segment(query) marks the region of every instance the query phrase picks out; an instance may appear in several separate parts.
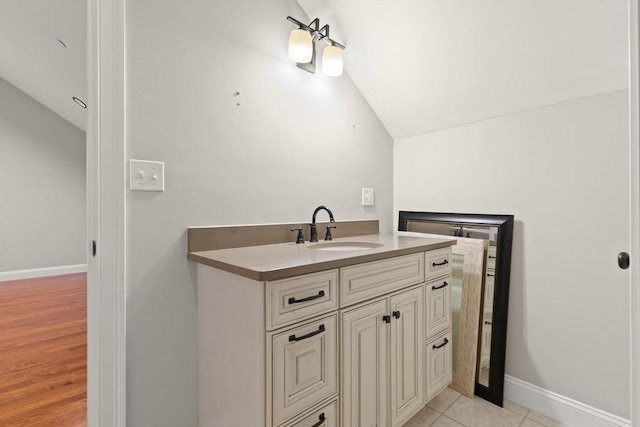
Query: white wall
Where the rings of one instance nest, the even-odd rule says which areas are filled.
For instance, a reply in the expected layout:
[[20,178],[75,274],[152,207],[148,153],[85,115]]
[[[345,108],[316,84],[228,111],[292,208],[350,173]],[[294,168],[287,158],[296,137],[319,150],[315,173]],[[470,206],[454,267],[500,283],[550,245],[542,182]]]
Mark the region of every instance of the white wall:
[[[296,1],[132,1],[127,3],[127,141],[129,158],[165,161],[166,189],[164,193],[130,192],[127,199],[128,318],[127,395],[128,425],[133,427],[192,426],[197,424],[197,378],[196,265],[186,260],[186,230],[187,226],[304,221],[310,221],[313,209],[322,203],[332,209],[337,220],[379,218],[382,231],[392,231],[392,140],[347,75],[335,79],[300,71],[287,58],[287,38],[294,26],[286,20],[287,14],[307,21]],[[360,203],[361,187],[375,188],[376,207],[364,209]],[[345,55],[348,68],[348,48]]]
[[506,370],[509,375],[624,418],[629,418],[629,333],[628,272],[617,269],[616,254],[628,247],[628,106],[628,91],[622,90],[540,108],[415,137],[394,141],[394,210],[406,210],[514,214],[515,220],[509,311]]
[[0,272],[86,264],[86,140],[85,133],[0,77]]

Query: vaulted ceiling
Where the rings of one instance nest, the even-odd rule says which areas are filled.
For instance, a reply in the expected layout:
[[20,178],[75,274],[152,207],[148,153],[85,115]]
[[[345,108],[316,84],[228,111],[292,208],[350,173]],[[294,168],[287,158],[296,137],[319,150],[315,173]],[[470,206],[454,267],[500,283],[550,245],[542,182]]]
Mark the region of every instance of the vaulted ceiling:
[[0,76],[67,120],[82,129],[86,131],[86,111],[73,101],[74,96],[86,102],[87,98],[86,57],[86,2],[82,0],[0,0]]
[[[330,23],[332,37],[348,46],[345,52],[345,71],[358,87],[395,140],[541,106],[620,89],[627,88],[627,1],[600,0],[297,0],[310,18],[319,17],[323,25]],[[86,3],[82,0],[0,0],[0,75],[7,80],[80,128],[85,129],[86,113],[71,100],[73,96],[86,100]]]
[[595,0],[396,0],[351,1],[337,0],[298,0],[311,19],[319,17],[322,24],[331,24],[331,37],[345,44],[345,69],[368,101],[394,139],[398,139],[577,98],[626,88],[628,79],[627,56],[627,1]]

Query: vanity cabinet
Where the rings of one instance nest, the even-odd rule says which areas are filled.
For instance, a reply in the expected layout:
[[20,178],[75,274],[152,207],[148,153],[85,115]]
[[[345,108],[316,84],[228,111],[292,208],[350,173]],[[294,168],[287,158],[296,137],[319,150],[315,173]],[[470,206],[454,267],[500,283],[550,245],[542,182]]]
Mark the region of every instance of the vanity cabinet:
[[[343,378],[341,394],[343,402],[343,427],[376,426],[386,425],[390,417],[392,427],[399,426],[424,406],[423,391],[423,285],[388,297],[347,310],[342,312],[342,360]],[[390,412],[387,416],[387,408]]]
[[399,427],[421,409],[426,402],[451,382],[451,329],[449,277],[448,259],[450,252],[448,248],[419,252],[270,281],[259,281],[204,265],[198,264],[199,381],[200,426],[322,427]]

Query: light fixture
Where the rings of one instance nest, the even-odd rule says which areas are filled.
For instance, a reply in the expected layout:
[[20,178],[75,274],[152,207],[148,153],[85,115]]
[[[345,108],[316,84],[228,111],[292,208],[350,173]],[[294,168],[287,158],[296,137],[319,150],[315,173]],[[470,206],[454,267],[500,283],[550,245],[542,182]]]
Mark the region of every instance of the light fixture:
[[341,75],[343,70],[343,50],[336,46],[332,45],[325,47],[323,51],[322,62],[322,69],[325,74],[333,77]]
[[300,63],[307,63],[311,62],[313,54],[313,40],[310,33],[301,29],[294,29],[290,35],[288,49],[290,59],[295,62]]
[[343,51],[346,47],[339,43],[329,37],[329,26],[328,24],[320,28],[319,18],[314,19],[308,26],[288,15],[287,19],[297,25],[299,28],[292,31],[289,40],[289,58],[297,63],[298,67],[311,73],[315,73],[316,65],[316,43],[322,40],[324,40],[330,44],[324,48],[322,58],[322,69],[325,74],[329,76],[341,76],[343,69]]

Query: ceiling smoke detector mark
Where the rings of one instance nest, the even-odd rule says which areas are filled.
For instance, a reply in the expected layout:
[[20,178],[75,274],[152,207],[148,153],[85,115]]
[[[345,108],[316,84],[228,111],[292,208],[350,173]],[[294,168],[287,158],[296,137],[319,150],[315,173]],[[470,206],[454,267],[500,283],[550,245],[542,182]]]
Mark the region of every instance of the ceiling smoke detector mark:
[[374,204],[374,189],[370,188],[362,188],[362,206],[373,206]]
[[135,191],[164,191],[164,162],[160,162],[140,160],[130,159],[130,190]]
[[62,40],[58,39],[55,39],[65,48],[67,48],[67,46]]

